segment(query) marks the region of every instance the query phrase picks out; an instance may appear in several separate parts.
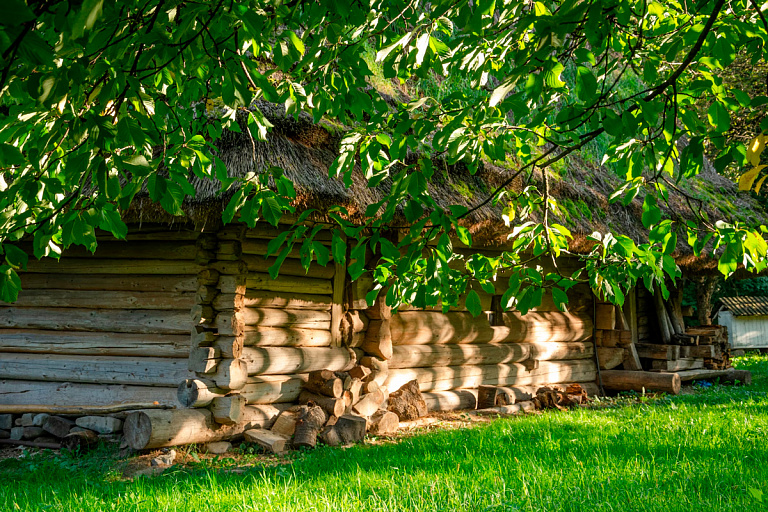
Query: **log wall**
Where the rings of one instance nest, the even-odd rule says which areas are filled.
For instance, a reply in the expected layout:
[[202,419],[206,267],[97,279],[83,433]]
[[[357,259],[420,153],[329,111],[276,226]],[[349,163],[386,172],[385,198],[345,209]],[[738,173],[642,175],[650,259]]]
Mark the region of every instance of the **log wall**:
[[[347,309],[342,327],[343,340],[346,345],[364,353],[362,361],[380,374],[380,380],[391,392],[413,379],[418,380],[421,391],[430,393],[475,388],[481,385],[537,385],[596,381],[596,371],[592,335],[593,295],[587,286],[577,286],[568,293],[570,302],[567,313],[559,311],[549,295],[541,305],[524,316],[516,312],[504,312],[498,309],[499,299],[480,290],[479,295],[485,310],[479,317],[473,317],[461,301],[447,313],[434,309],[420,310],[406,306],[393,315],[384,304],[377,303],[370,307],[365,303],[365,295],[372,286],[372,282],[362,279],[349,285]],[[495,293],[501,296],[505,290],[502,278]],[[564,267],[573,266],[569,261],[562,261]]]
[[187,361],[190,349],[191,316],[198,292],[198,274],[205,269],[210,246],[209,237],[193,231],[171,230],[167,227],[133,226],[126,242],[99,235],[100,240],[95,255],[80,246],[66,249],[61,261],[30,259],[27,271],[21,274],[22,292],[15,304],[0,303],[0,405],[50,405],[87,406],[138,402],[174,405],[177,383],[188,377]]
[[[183,405],[191,407],[214,407],[217,400],[231,400],[239,395],[246,400],[239,400],[246,405],[293,402],[297,399],[307,372],[322,369],[340,370],[351,367],[357,359],[355,352],[342,345],[339,325],[341,321],[345,269],[331,261],[326,267],[313,262],[307,272],[301,264],[298,250],[292,251],[282,264],[277,279],[270,278],[269,270],[276,258],[266,258],[268,242],[290,226],[275,228],[265,225],[252,230],[243,225],[230,225],[217,232],[214,258],[208,267],[218,274],[218,279],[201,282],[196,308],[203,313],[195,325],[188,367],[195,372],[195,378],[183,382],[179,387],[179,398]],[[322,231],[314,239],[325,243],[330,239]]]

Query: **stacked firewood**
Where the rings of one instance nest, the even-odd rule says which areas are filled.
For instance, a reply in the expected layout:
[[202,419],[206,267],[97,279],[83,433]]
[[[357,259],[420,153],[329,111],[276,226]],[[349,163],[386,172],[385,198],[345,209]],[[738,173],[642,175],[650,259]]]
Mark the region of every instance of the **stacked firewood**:
[[428,415],[427,406],[420,392],[417,381],[411,381],[392,394],[376,382],[374,373],[367,367],[358,365],[345,372],[335,372],[328,370],[313,371],[308,374],[299,397],[299,404],[281,412],[270,429],[251,429],[244,433],[246,441],[255,443],[271,453],[280,453],[289,448],[314,448],[318,442],[332,446],[361,442],[366,434],[377,435],[391,434],[397,430],[400,421],[410,420]]
[[679,371],[699,369],[723,370],[730,367],[730,352],[726,327],[722,326],[702,326],[693,328],[688,328],[683,336],[676,336],[667,344],[638,344],[638,353],[642,359],[644,368],[653,371]]

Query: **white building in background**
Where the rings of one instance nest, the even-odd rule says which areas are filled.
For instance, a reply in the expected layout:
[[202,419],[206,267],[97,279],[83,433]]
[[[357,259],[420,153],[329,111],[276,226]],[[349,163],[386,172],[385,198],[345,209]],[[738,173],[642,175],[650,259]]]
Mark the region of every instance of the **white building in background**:
[[720,299],[721,305],[716,315],[719,324],[727,327],[730,343],[732,349],[749,349],[768,348],[768,297],[740,296],[736,297],[725,297]]

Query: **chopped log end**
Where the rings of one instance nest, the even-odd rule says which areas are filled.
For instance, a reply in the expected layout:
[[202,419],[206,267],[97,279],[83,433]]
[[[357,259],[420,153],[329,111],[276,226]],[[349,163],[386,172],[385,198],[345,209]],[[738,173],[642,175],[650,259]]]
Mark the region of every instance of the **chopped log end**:
[[345,413],[346,406],[343,398],[335,398],[327,397],[315,394],[305,390],[299,394],[299,402],[303,404],[312,404],[320,407],[331,416],[340,416]]
[[347,414],[338,418],[338,420],[333,427],[338,435],[343,444],[348,444],[360,442],[364,440],[367,427],[367,420],[363,417]]
[[412,380],[404,385],[389,396],[388,410],[395,413],[398,417],[400,421],[414,420],[427,415],[428,411],[426,403],[420,392],[418,381]]
[[295,429],[293,441],[293,445],[298,448],[313,448],[316,446],[319,430],[317,426],[310,421],[300,420],[297,423]]
[[271,428],[271,431],[289,438],[294,434],[299,415],[295,412],[291,411],[282,411],[275,421]]
[[384,435],[393,433],[397,430],[399,423],[399,418],[395,413],[384,410],[379,410],[371,416],[368,426],[368,430],[371,434],[380,435]]
[[243,434],[246,441],[256,444],[269,453],[278,454],[284,452],[288,443],[289,439],[286,437],[265,429],[251,429],[245,431]]
[[139,450],[143,449],[149,445],[152,433],[152,422],[148,415],[141,411],[137,411],[129,414],[126,418],[123,426],[124,436],[129,446],[135,450]]

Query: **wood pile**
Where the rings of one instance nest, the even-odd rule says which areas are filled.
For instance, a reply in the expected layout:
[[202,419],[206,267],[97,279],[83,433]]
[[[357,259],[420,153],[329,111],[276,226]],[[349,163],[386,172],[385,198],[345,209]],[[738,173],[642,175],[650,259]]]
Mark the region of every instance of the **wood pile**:
[[366,434],[385,435],[395,432],[400,421],[419,418],[427,414],[426,404],[415,381],[408,383],[391,395],[375,381],[375,373],[365,366],[358,365],[347,371],[316,370],[308,374],[299,396],[300,404],[281,411],[270,428],[247,429],[244,433],[245,440],[257,444],[269,453],[280,453],[291,448],[314,448],[318,442],[332,446],[361,442]]
[[36,447],[57,449],[64,448],[83,451],[94,447],[99,441],[112,442],[122,442],[123,421],[119,416],[125,417],[125,413],[106,416],[87,415],[79,416],[64,414],[41,413],[7,414],[0,414],[0,441],[4,444],[17,444]]
[[723,326],[688,327],[682,334],[676,334],[670,338],[668,343],[646,343],[638,344],[637,349],[644,369],[648,371],[683,371],[700,369],[723,370],[730,368],[730,350],[728,340],[727,329]]

